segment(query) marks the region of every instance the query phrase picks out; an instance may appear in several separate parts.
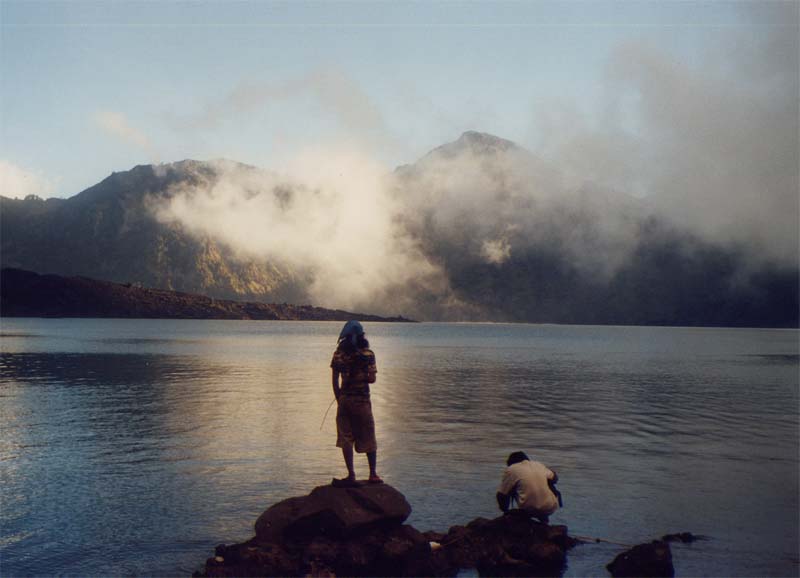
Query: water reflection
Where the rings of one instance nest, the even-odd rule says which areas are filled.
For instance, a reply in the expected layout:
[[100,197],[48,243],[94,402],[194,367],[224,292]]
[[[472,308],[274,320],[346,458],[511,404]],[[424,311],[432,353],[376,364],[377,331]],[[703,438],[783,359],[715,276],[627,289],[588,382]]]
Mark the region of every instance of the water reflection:
[[[787,535],[797,536],[797,522],[778,511],[797,511],[797,362],[780,355],[787,363],[777,367],[771,354],[767,371],[762,363],[743,368],[734,362],[739,357],[652,355],[554,355],[545,348],[505,351],[442,350],[404,345],[389,352],[393,363],[384,374],[378,404],[384,451],[392,479],[403,479],[410,501],[417,507],[412,520],[424,528],[466,520],[475,515],[494,516],[493,494],[503,459],[511,451],[524,448],[559,471],[569,508],[555,517],[589,533],[599,531],[626,541],[640,540],[645,527],[687,527],[689,517],[710,534],[735,524],[737,506],[769,488],[770,500],[760,508],[770,511],[786,532],[779,540],[789,554],[796,548]],[[453,503],[471,504],[463,520],[453,520]],[[745,574],[753,570],[741,570],[742,559],[727,571]],[[754,399],[753,391],[763,392],[770,399]],[[772,471],[768,481],[755,471]]]
[[[516,326],[367,324],[367,331],[378,359],[379,375],[373,390],[381,474],[407,495],[414,508],[411,522],[421,528],[445,529],[451,524],[495,514],[494,491],[507,453],[521,448],[558,470],[567,508],[554,517],[578,533],[638,542],[674,530],[714,535],[720,551],[675,558],[681,574],[788,574],[797,566],[772,564],[775,550],[797,558],[798,406],[797,333]],[[2,488],[0,551],[8,574],[190,574],[218,542],[248,539],[256,516],[273,501],[304,492],[343,473],[332,416],[319,428],[331,398],[329,361],[340,324],[25,320],[7,326],[8,333],[43,336],[4,339],[0,360],[0,481]],[[591,573],[613,556],[603,552],[574,557],[570,572],[580,573],[582,559]],[[756,494],[759,504],[746,512],[747,524],[740,523],[742,508]]]
[[[308,458],[320,484],[330,477],[330,469],[323,477],[321,463],[332,461],[319,450],[326,445],[316,435],[314,451],[305,451],[320,413],[303,411],[314,398],[325,404],[325,390],[297,386],[310,380],[288,360],[259,360],[251,367],[215,362],[200,357],[149,354],[65,353],[1,353],[0,358],[0,416],[5,429],[0,448],[0,478],[3,488],[3,563],[22,575],[60,572],[78,562],[76,552],[82,552],[81,573],[152,573],[153,544],[181,545],[183,538],[201,535],[212,541],[222,536],[247,537],[253,518],[272,498],[308,484],[301,472],[288,481],[286,476],[300,455]],[[105,547],[112,535],[115,543],[128,543],[124,565],[118,567]],[[131,548],[144,540],[145,556],[131,558]],[[105,549],[98,557],[84,556],[88,544]],[[209,518],[197,514],[211,510],[217,514]],[[26,560],[26,553],[34,551],[36,559]],[[243,516],[242,507],[252,510]]]

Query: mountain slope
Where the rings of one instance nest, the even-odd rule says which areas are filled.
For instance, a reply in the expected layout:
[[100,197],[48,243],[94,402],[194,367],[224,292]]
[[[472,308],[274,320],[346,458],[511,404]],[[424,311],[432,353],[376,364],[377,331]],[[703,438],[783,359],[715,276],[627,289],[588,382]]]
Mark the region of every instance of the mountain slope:
[[[213,297],[281,301],[303,298],[302,281],[291,271],[263,261],[238,255],[229,247],[211,238],[186,231],[179,223],[159,223],[150,206],[160,199],[168,198],[176,188],[214,182],[219,178],[221,163],[182,162],[158,166],[138,166],[127,172],[115,173],[96,185],[67,200],[11,199],[0,197],[0,248],[3,266],[70,276],[76,275],[119,282],[129,282],[172,290],[203,293]],[[248,171],[257,169],[236,164]]]
[[395,195],[406,202],[400,219],[408,233],[431,261],[440,264],[456,302],[470,304],[472,318],[511,321],[604,324],[761,326],[798,327],[798,265],[760,261],[743,245],[718,245],[652,212],[644,202],[619,192],[586,185],[572,189],[562,181],[559,174],[533,154],[505,140],[478,133],[465,133],[460,139],[431,151],[416,163],[396,169]]
[[[357,309],[434,320],[477,320],[576,323],[798,327],[798,264],[761,261],[744,245],[714,243],[652,212],[644,202],[617,191],[566,183],[557,169],[513,142],[483,133],[469,132],[386,176],[385,185],[353,198],[230,161],[184,161],[167,165],[141,166],[112,176],[70,199],[0,199],[0,254],[3,266],[203,294],[213,298],[269,302],[310,302],[312,290],[335,304],[340,295],[326,283],[358,273],[357,281],[339,286],[360,291]],[[362,211],[365,200],[370,208],[363,217],[342,221],[343,216]],[[346,267],[336,257],[339,250],[350,252]],[[369,228],[363,219],[375,219],[386,225]],[[252,249],[258,236],[260,251]]]
[[372,315],[320,308],[307,305],[274,304],[218,300],[201,295],[161,290],[95,280],[82,277],[64,277],[53,275],[41,275],[24,270],[5,268],[0,276],[0,317],[75,317],[120,318],[205,319],[302,320],[343,321],[356,318],[365,321],[410,321],[403,318],[384,318]]

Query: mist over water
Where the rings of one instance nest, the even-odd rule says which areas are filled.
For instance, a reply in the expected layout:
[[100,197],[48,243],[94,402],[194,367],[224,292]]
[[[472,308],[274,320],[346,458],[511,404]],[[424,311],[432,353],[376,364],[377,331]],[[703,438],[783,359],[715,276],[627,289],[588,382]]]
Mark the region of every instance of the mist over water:
[[[380,474],[407,496],[416,528],[444,530],[451,525],[497,514],[493,496],[507,454],[520,448],[558,470],[565,506],[552,521],[568,525],[573,534],[638,544],[669,532],[690,531],[712,539],[672,549],[677,575],[794,576],[798,570],[798,331],[470,324],[364,324],[379,363],[373,401],[378,433]],[[1,478],[0,545],[4,575],[101,574],[170,575],[192,573],[213,551],[215,544],[249,539],[256,517],[273,502],[306,492],[343,473],[331,415],[319,428],[331,398],[329,364],[340,323],[4,319],[0,358]],[[622,549],[608,544],[589,544],[570,552],[568,576],[596,575]],[[356,456],[359,474],[367,472],[364,456]]]

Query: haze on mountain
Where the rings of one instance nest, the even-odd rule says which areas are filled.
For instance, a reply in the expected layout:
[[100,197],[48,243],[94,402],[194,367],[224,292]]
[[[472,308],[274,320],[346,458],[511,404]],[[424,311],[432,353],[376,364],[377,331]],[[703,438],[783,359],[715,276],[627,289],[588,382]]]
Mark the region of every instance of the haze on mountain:
[[679,220],[653,202],[595,184],[576,185],[551,163],[505,139],[479,132],[470,132],[389,173],[355,150],[321,151],[278,173],[230,161],[192,161],[136,167],[113,175],[70,199],[0,199],[2,265],[61,275],[73,275],[204,294],[218,298],[300,303],[432,320],[474,320],[579,323],[762,326],[798,326],[798,261],[755,250],[747,235],[719,237]]

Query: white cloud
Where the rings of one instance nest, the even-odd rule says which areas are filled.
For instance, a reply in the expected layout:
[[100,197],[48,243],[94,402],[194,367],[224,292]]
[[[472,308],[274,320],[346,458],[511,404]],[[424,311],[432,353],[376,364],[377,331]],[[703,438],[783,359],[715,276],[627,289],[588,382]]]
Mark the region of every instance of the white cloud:
[[184,110],[168,116],[170,124],[174,130],[195,132],[214,130],[235,119],[250,119],[257,110],[272,110],[279,114],[288,104],[305,107],[304,116],[315,118],[317,122],[325,122],[330,119],[341,128],[341,135],[347,135],[346,139],[372,147],[396,147],[400,145],[389,129],[382,112],[358,82],[343,70],[336,67],[327,67],[314,70],[280,82],[260,82],[249,80],[241,82],[221,98],[207,102],[197,111]]
[[539,153],[563,170],[572,184],[584,182],[644,198],[659,215],[705,239],[720,244],[733,243],[747,250],[755,258],[798,263],[798,216],[800,209],[800,120],[798,101],[800,87],[797,27],[784,24],[798,21],[797,3],[749,3],[744,9],[753,27],[749,34],[719,35],[714,50],[699,52],[689,61],[667,51],[651,38],[628,41],[617,48],[610,60],[602,105],[607,114],[593,121],[563,103],[540,112],[542,134],[547,135]]
[[482,247],[481,254],[489,264],[501,264],[510,258],[511,246],[505,239],[496,239],[494,240],[487,240],[483,242]]
[[102,110],[96,112],[93,116],[94,123],[108,133],[118,138],[122,141],[141,149],[145,152],[154,160],[158,159],[150,140],[142,131],[136,128],[131,124],[126,116],[120,112],[108,110]]
[[0,159],[0,195],[15,198],[23,198],[28,195],[36,195],[43,197],[52,195],[55,189],[54,182],[41,174],[24,168],[4,159]]
[[393,218],[398,208],[386,185],[386,168],[359,150],[341,147],[336,150],[323,148],[307,149],[285,164],[285,173],[280,175],[224,163],[215,163],[219,177],[211,182],[203,181],[176,189],[171,197],[153,207],[161,221],[180,223],[189,230],[201,235],[210,235],[245,254],[289,266],[308,275],[308,292],[314,303],[327,307],[364,308],[389,313],[408,310],[408,304],[389,299],[386,295],[411,283],[428,284],[439,282],[439,272],[402,234]]

